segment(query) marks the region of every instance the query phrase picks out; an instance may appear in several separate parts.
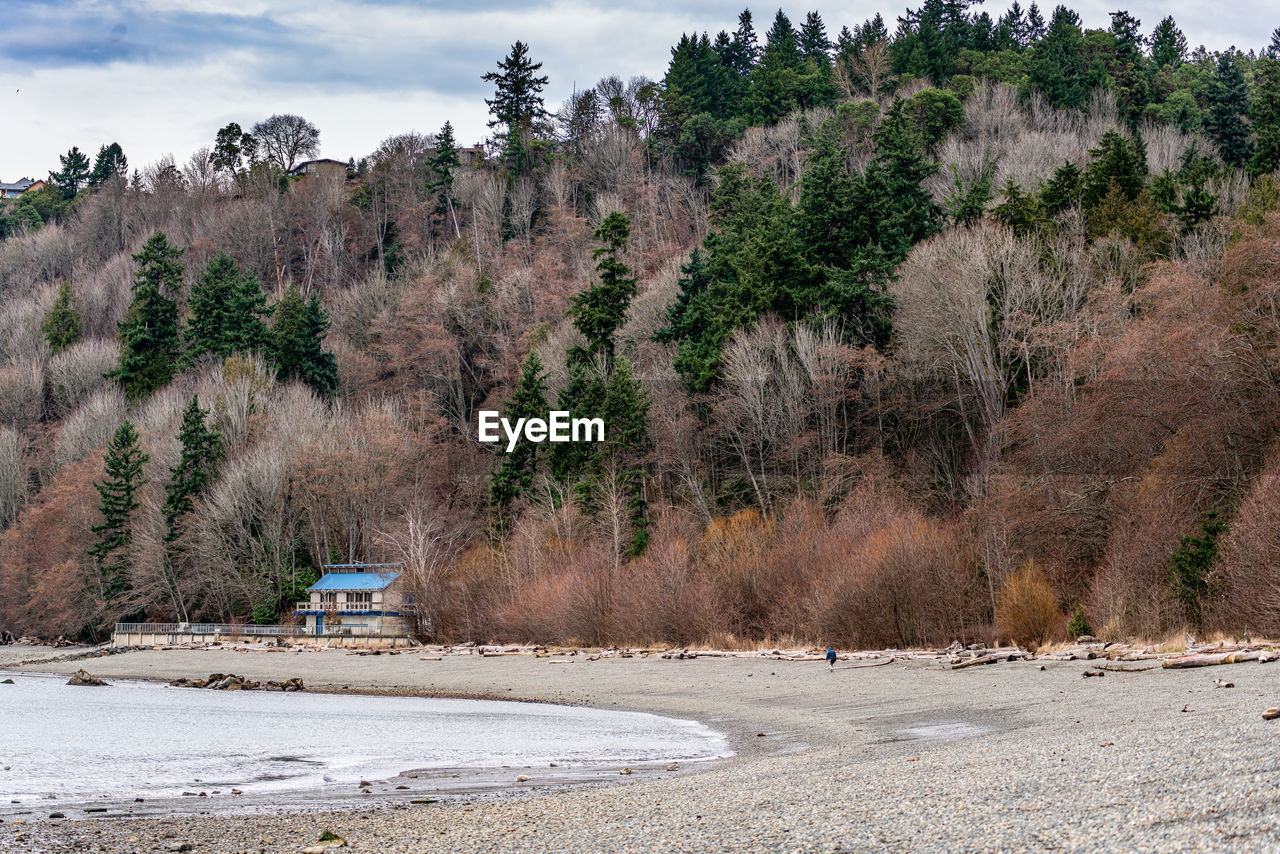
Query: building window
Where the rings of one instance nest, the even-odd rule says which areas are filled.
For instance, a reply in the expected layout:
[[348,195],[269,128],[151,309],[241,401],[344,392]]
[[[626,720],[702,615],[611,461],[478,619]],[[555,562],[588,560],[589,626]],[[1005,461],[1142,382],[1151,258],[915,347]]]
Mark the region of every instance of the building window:
[[368,591],[360,591],[348,593],[348,601],[351,606],[368,608],[372,603],[372,592]]

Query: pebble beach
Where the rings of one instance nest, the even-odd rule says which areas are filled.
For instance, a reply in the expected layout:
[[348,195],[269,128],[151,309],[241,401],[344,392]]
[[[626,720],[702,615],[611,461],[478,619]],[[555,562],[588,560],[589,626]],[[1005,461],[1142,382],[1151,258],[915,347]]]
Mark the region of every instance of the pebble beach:
[[342,651],[145,650],[91,659],[57,661],[66,650],[41,651],[0,647],[0,668],[70,674],[82,667],[102,678],[176,679],[231,672],[256,680],[303,679],[309,690],[519,699],[641,711],[704,723],[726,735],[735,755],[699,768],[629,775],[573,786],[530,769],[504,791],[444,797],[430,804],[336,802],[320,809],[237,812],[234,807],[138,818],[99,818],[68,808],[65,819],[7,817],[0,825],[0,852],[303,852],[327,831],[347,840],[340,852],[580,851],[1272,851],[1280,849],[1280,766],[1275,748],[1280,721],[1262,720],[1261,711],[1280,702],[1280,664],[1247,663],[1185,671],[1152,667],[1082,679],[1089,661],[1011,662],[960,670],[914,659],[876,667],[851,659],[830,672],[824,662],[754,658],[603,658],[521,655],[352,655]]

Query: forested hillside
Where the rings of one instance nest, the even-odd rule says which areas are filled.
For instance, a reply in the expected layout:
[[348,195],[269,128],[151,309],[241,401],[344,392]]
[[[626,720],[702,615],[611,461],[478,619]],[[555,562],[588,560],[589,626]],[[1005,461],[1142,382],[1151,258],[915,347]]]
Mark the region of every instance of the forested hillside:
[[[1108,638],[1216,631],[1280,636],[1280,185],[1280,29],[1259,52],[1193,50],[1173,19],[1143,23],[1123,11],[1095,30],[1066,8],[985,12],[963,0],[930,0],[889,27],[880,15],[857,25],[777,14],[758,36],[749,11],[722,33],[680,35],[663,80],[610,76],[553,110],[541,97],[551,69],[523,42],[481,75],[494,87],[485,156],[460,147],[446,116],[387,117],[387,140],[347,166],[290,174],[318,152],[323,130],[291,115],[217,129],[189,160],[133,167],[116,143],[60,154],[46,184],[0,209],[0,630],[97,638],[117,619],[284,622],[324,563],[402,561],[411,576],[422,637],[601,644],[806,642],[879,647],[999,638],[1038,643],[1088,631]],[[606,421],[604,443],[488,445],[476,441],[479,409],[543,418],[551,408]]]

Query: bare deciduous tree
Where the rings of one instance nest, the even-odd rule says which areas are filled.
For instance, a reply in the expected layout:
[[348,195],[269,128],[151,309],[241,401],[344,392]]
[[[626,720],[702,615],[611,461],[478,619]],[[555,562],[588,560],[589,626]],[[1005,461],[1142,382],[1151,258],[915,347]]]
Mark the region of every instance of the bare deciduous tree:
[[319,143],[319,130],[304,118],[293,114],[276,114],[254,125],[252,131],[267,159],[287,172],[292,170],[299,160],[317,154]]

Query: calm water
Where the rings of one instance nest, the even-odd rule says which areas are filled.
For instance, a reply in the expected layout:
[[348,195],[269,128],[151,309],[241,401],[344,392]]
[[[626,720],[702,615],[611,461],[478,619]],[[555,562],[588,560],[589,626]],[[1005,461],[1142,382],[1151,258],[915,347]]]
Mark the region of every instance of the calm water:
[[351,790],[359,781],[386,778],[411,769],[523,767],[704,759],[730,753],[725,739],[701,724],[638,713],[509,702],[290,693],[230,692],[171,688],[150,683],[119,681],[106,688],[67,687],[66,678],[4,673],[16,683],[0,686],[0,789],[3,803],[51,794],[64,798],[178,797],[185,791],[240,788],[248,795],[281,792]]

